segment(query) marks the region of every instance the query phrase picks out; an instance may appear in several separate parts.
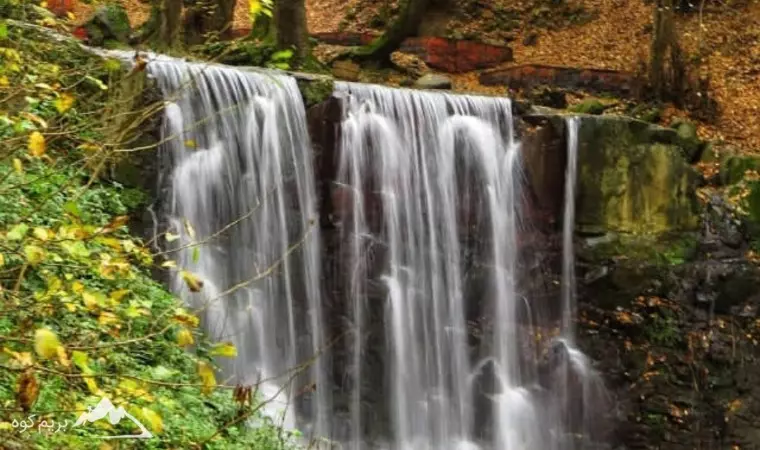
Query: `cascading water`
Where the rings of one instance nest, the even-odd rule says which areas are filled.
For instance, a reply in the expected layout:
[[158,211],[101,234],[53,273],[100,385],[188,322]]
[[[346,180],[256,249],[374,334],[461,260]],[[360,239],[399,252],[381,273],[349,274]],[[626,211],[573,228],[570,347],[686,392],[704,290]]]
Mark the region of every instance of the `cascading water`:
[[[521,382],[516,316],[517,304],[516,280],[519,183],[519,145],[514,141],[510,100],[401,90],[346,83],[336,88],[350,96],[342,133],[339,184],[351,203],[351,221],[343,224],[344,244],[350,247],[350,266],[356,270],[349,278],[353,307],[351,318],[355,333],[352,349],[354,385],[351,394],[352,448],[362,448],[362,385],[365,329],[367,324],[369,266],[381,256],[383,271],[376,281],[384,282],[387,300],[384,317],[389,363],[388,403],[392,437],[389,446],[395,449],[455,449],[478,448],[484,442],[474,418],[477,400],[472,387],[478,371],[489,365],[498,384],[490,398],[493,427],[487,446],[491,448],[522,450],[541,449],[541,435],[533,400]],[[468,341],[465,289],[468,243],[462,243],[463,236],[479,234],[479,256],[488,267],[487,298],[481,299],[492,312],[491,338],[480,364],[472,365],[473,352]]]
[[[343,306],[351,326],[346,364],[336,364],[323,354],[306,377],[290,378],[287,372],[324,349],[327,342],[323,315],[320,252],[313,169],[304,109],[294,78],[191,63],[155,56],[147,66],[166,98],[163,142],[168,178],[163,209],[171,232],[180,236],[167,250],[183,271],[175,274],[175,288],[192,306],[201,308],[205,327],[215,339],[233,342],[239,355],[224,367],[235,383],[250,384],[266,379],[259,389],[266,398],[275,397],[266,413],[288,427],[309,427],[312,434],[337,440],[353,450],[384,447],[395,450],[585,450],[599,434],[593,425],[605,398],[602,383],[585,356],[574,347],[573,322],[575,311],[573,236],[575,181],[579,120],[568,118],[568,159],[564,221],[561,333],[550,349],[548,371],[539,367],[532,330],[545,325],[529,311],[542,309],[520,295],[521,171],[520,144],[515,140],[510,100],[395,89],[350,83],[335,85],[344,102],[336,188],[340,204],[340,252],[348,300]],[[342,377],[350,380],[343,405],[332,393]],[[313,383],[317,386],[309,400],[294,407],[296,396]],[[338,415],[348,410],[349,432],[341,432]],[[196,276],[204,284],[199,292],[186,282]],[[378,364],[370,355],[376,345],[384,355]],[[371,404],[370,389],[379,403]]]
[[168,251],[176,254],[177,267],[198,277],[203,286],[199,293],[188,288],[186,272],[175,274],[175,290],[194,307],[201,308],[204,326],[215,340],[233,342],[239,355],[229,363],[220,359],[233,382],[248,385],[267,379],[258,389],[265,398],[275,398],[266,413],[289,428],[296,426],[293,399],[304,383],[317,383],[308,416],[316,418],[315,433],[325,434],[330,408],[329,388],[325,388],[327,358],[318,359],[309,377],[294,378],[288,371],[319,352],[325,345],[321,313],[320,282],[320,249],[310,142],[306,127],[304,107],[295,80],[287,76],[242,71],[218,66],[188,63],[165,57],[153,57],[147,67],[168,102],[165,109],[164,152],[170,174],[165,210],[171,231],[181,236]]

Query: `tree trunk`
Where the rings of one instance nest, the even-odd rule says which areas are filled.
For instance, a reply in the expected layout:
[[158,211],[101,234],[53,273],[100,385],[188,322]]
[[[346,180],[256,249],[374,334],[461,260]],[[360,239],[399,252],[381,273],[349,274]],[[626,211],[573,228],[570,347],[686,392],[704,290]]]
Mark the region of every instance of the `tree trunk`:
[[390,56],[402,43],[406,37],[416,33],[431,0],[405,0],[404,8],[400,15],[387,31],[380,37],[367,46],[358,50],[353,56],[364,59],[387,60]]
[[194,45],[201,44],[209,38],[209,33],[218,33],[218,38],[223,39],[227,38],[231,35],[234,12],[236,0],[193,0],[187,10],[185,16],[184,24],[185,34],[185,42],[190,45]]
[[276,0],[274,14],[277,33],[277,47],[282,50],[289,49],[294,50],[294,55],[291,64],[296,66],[305,61],[309,53],[308,31],[306,21],[306,14],[304,0]]
[[684,88],[686,68],[683,55],[674,21],[674,7],[677,0],[657,0],[654,11],[649,73],[649,81],[653,92],[658,99],[672,98],[677,101],[683,100]]
[[164,51],[176,48],[179,43],[182,8],[183,5],[182,0],[155,0],[152,6],[150,19],[139,29],[136,38],[136,42],[149,42],[153,49]]

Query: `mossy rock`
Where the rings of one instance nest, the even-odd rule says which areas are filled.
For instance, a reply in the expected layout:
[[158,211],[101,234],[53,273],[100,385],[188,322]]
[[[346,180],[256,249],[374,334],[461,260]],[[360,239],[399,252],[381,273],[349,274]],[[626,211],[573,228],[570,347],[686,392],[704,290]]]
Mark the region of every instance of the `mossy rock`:
[[721,159],[720,180],[723,185],[731,185],[737,183],[743,179],[747,170],[760,170],[760,157],[753,156],[731,155]]
[[334,90],[334,80],[330,78],[320,78],[311,80],[299,79],[297,83],[303,99],[305,107],[308,108],[324,101],[331,96]]
[[697,128],[693,123],[686,121],[678,121],[671,124],[671,128],[675,130],[677,134],[681,148],[682,148],[688,161],[695,161],[699,160],[702,151],[704,147],[697,134]]
[[580,233],[601,234],[611,231],[634,233],[660,233],[695,229],[698,223],[697,204],[695,193],[698,174],[685,160],[681,150],[677,145],[660,143],[658,137],[659,127],[653,127],[647,123],[621,117],[606,116],[595,118],[583,118],[579,132],[576,228]]
[[589,98],[569,108],[569,111],[578,113],[582,114],[599,115],[605,111],[606,107],[597,99],[593,98]]
[[[128,16],[124,7],[117,3],[108,3],[98,9],[93,16],[84,26],[87,32],[88,40],[91,45],[103,45],[107,42],[111,41],[115,41],[125,45],[129,42],[129,39],[132,32]],[[113,42],[109,42],[112,48]]]

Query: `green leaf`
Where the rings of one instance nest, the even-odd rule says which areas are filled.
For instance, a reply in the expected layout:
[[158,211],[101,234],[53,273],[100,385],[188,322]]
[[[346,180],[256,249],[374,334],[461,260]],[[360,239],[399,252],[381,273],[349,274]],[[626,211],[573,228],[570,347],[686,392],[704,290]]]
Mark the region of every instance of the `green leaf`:
[[61,247],[72,256],[80,258],[86,258],[90,256],[90,252],[82,241],[77,241],[73,242],[69,241],[61,242]]
[[66,202],[63,206],[64,211],[70,214],[75,217],[79,218],[81,215],[81,213],[76,203],[72,201],[68,201],[70,202]]
[[22,240],[25,236],[29,228],[26,224],[18,224],[11,229],[7,234],[7,239],[13,241],[17,241]]
[[200,258],[200,247],[196,246],[195,246],[192,251],[192,261],[197,264]]
[[293,56],[293,51],[289,49],[285,49],[276,52],[272,54],[270,60],[274,62],[288,60],[292,58]]
[[0,39],[4,40],[8,38],[8,31],[7,24],[4,20],[3,22],[0,22]]
[[231,358],[235,358],[237,355],[237,351],[234,345],[230,342],[223,342],[214,346],[210,353],[211,355],[216,356],[221,356]]

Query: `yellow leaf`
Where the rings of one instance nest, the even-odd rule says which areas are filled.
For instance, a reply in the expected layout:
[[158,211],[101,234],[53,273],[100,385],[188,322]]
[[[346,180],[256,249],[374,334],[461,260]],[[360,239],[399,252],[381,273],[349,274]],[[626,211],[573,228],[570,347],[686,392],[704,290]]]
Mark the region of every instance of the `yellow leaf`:
[[196,316],[192,314],[187,312],[184,308],[177,308],[175,311],[174,320],[182,324],[192,327],[197,327],[199,324],[199,320]]
[[118,317],[114,314],[109,312],[103,312],[99,315],[98,319],[98,323],[103,326],[111,324],[118,324],[120,321]]
[[198,361],[198,373],[201,379],[203,386],[201,392],[207,395],[211,393],[216,385],[216,381],[215,377],[214,370],[207,362],[203,361]]
[[47,241],[49,236],[47,230],[44,230],[46,229],[40,227],[36,227],[33,231],[33,235],[38,239],[42,241]]
[[66,350],[63,346],[59,346],[57,349],[57,354],[59,363],[63,366],[68,368],[69,366],[70,368],[70,362],[67,356]]
[[84,380],[88,388],[88,389],[92,394],[97,395],[100,391],[95,380],[91,377],[84,377]]
[[21,160],[17,158],[14,158],[13,161],[13,166],[15,171],[19,174],[23,173],[23,166]]
[[93,310],[99,306],[100,302],[97,294],[92,293],[87,291],[83,291],[81,295],[82,295],[83,301],[88,310]]
[[225,357],[234,358],[237,356],[237,351],[234,345],[230,342],[224,342],[215,345],[211,351],[211,355],[217,356],[221,356]]
[[55,333],[46,328],[40,328],[35,331],[34,347],[36,352],[40,357],[48,359],[57,355],[58,349],[61,345]]
[[175,261],[171,260],[167,260],[161,264],[161,267],[168,268],[176,268],[177,266]]
[[5,87],[9,86],[9,81],[7,77],[8,76],[2,75],[4,76],[0,76],[0,87]]
[[177,334],[177,342],[179,346],[183,347],[191,345],[195,342],[192,334],[187,328],[183,327]]
[[82,283],[78,281],[74,281],[72,284],[71,289],[73,292],[79,294],[83,292],[85,288],[83,284]]
[[32,245],[28,245],[24,247],[24,253],[27,260],[30,264],[35,265],[42,261],[45,256],[45,251],[41,248],[37,246]]
[[189,148],[196,148],[197,146],[196,142],[194,140],[190,139],[184,141],[184,145]]
[[72,107],[75,100],[74,97],[67,93],[63,93],[54,101],[54,105],[57,111],[62,114],[64,113]]
[[42,156],[45,152],[45,139],[43,135],[37,131],[35,131],[30,134],[28,141],[28,148],[32,156],[38,157]]
[[191,292],[200,292],[203,286],[203,281],[196,275],[190,272],[182,270],[180,274],[182,278],[185,282]]
[[0,267],[3,267],[5,263],[5,261],[4,254],[0,253]]
[[117,290],[110,293],[109,297],[113,300],[117,302],[121,301],[121,299],[131,292],[129,289],[119,289],[121,290]]
[[165,234],[165,238],[167,242],[172,242],[178,239],[179,239],[180,236],[176,234],[170,233],[172,232],[168,232]]
[[152,410],[146,407],[142,407],[140,412],[142,417],[147,421],[151,428],[154,433],[160,433],[163,429],[163,424],[162,419],[159,414]]
[[76,18],[75,14],[72,12],[67,12],[67,16],[69,20],[75,20]]

